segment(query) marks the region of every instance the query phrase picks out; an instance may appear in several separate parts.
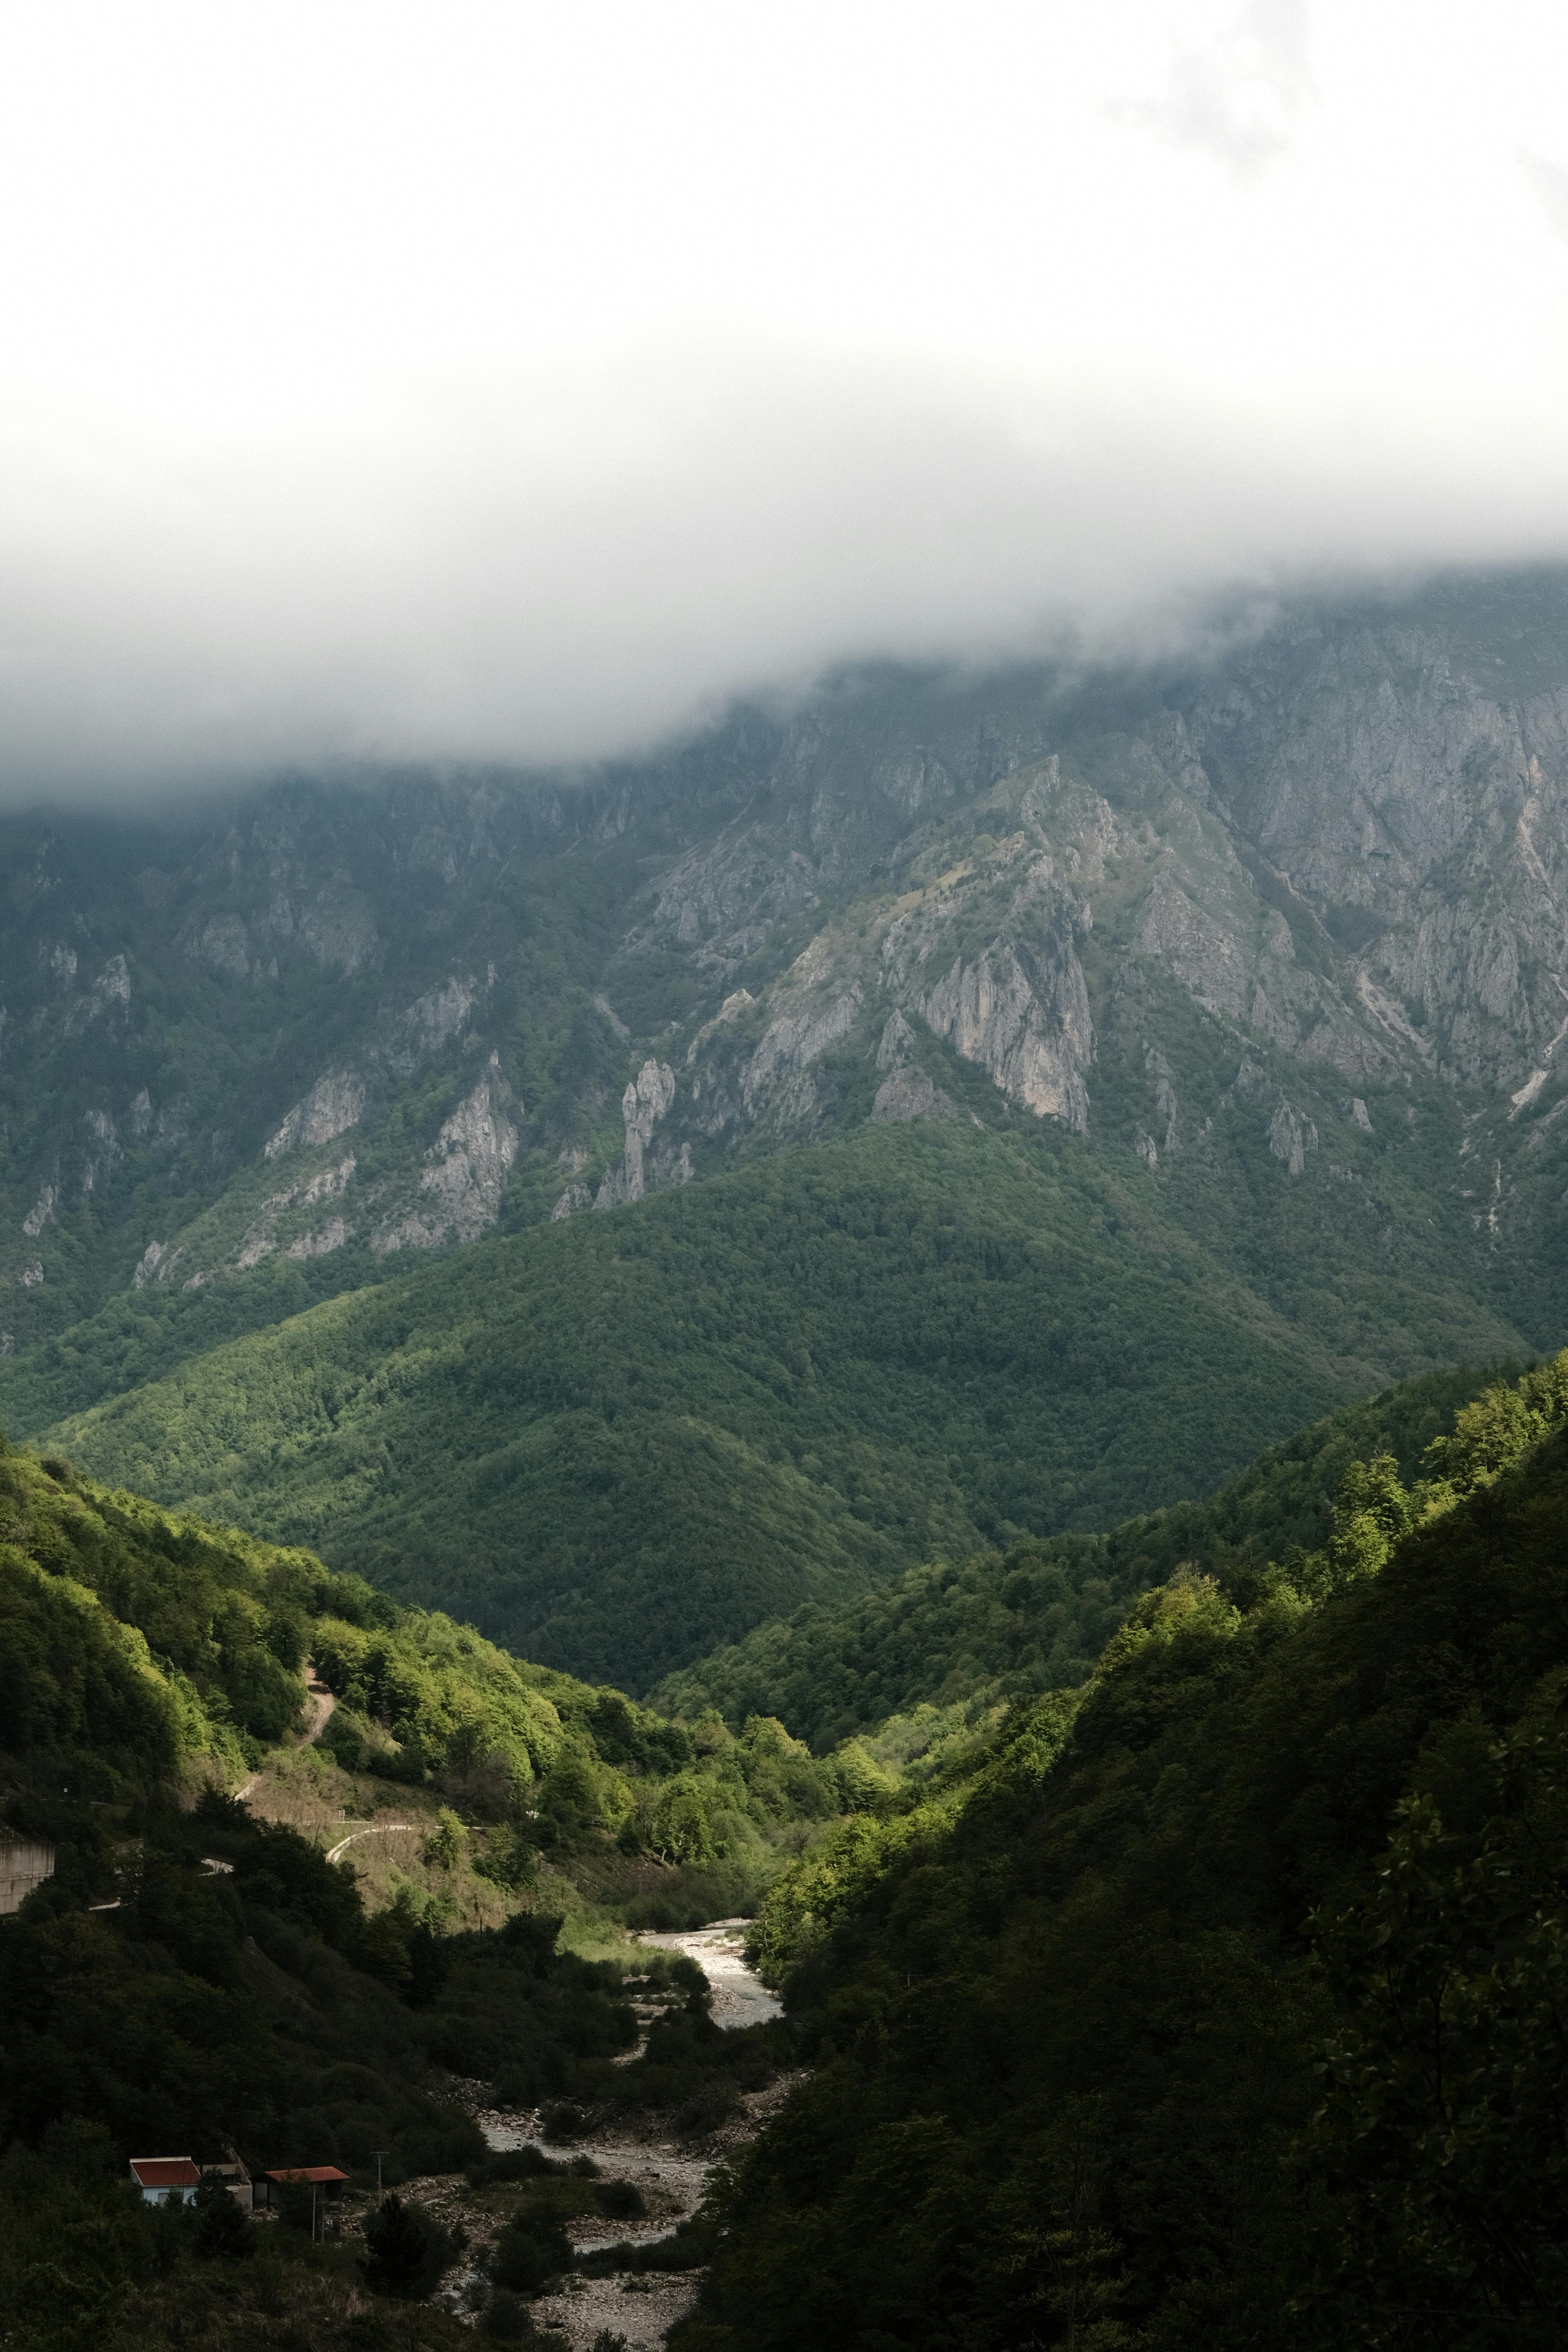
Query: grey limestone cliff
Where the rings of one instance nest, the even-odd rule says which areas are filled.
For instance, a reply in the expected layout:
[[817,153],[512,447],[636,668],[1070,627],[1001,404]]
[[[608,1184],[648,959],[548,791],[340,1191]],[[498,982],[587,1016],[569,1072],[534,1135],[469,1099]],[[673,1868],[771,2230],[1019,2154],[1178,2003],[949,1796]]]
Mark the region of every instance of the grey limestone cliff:
[[354,785],[289,782],[216,809],[121,829],[27,817],[2,825],[11,919],[0,941],[0,1291],[12,1356],[138,1286],[162,1296],[296,1269],[311,1291],[374,1277],[409,1249],[458,1247],[500,1225],[625,1207],[762,1151],[956,1116],[1069,1142],[1117,1180],[1156,1187],[1171,1218],[1212,1238],[1332,1185],[1372,1235],[1458,1233],[1481,1291],[1552,1299],[1568,1160],[1568,578],[1526,574],[1441,583],[1399,600],[1295,606],[1254,636],[1177,671],[846,674],[790,706],[746,707],[648,758],[559,775],[366,775]]

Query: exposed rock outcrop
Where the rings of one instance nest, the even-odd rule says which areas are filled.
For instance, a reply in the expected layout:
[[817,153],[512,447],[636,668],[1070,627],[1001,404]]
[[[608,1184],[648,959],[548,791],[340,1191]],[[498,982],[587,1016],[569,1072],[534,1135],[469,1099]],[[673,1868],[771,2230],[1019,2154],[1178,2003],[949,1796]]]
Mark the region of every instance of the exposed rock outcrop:
[[905,1065],[892,1071],[879,1087],[869,1117],[877,1122],[909,1122],[922,1119],[951,1119],[960,1116],[957,1107],[943,1090],[936,1087],[928,1074],[917,1066]]
[[922,1003],[921,1013],[933,1034],[947,1040],[963,1058],[982,1066],[1006,1095],[1039,1116],[1057,1117],[1080,1133],[1089,1126],[1089,1092],[1082,1074],[1092,1060],[1093,1040],[1087,988],[1079,961],[1069,948],[1059,948],[1049,962],[1007,947],[967,964],[961,957]]
[[372,1238],[371,1247],[380,1255],[408,1247],[433,1248],[449,1240],[471,1241],[498,1219],[507,1174],[516,1157],[519,1133],[506,1114],[506,1095],[494,1055],[485,1076],[441,1128],[419,1179],[419,1203],[385,1225]]
[[157,1239],[152,1239],[148,1244],[132,1274],[132,1286],[139,1289],[154,1280],[167,1280],[173,1269],[173,1261],[179,1254]]
[[1437,614],[1420,619],[1314,616],[1237,655],[1225,685],[1199,696],[1188,714],[1192,739],[1243,832],[1313,908],[1392,1007],[1420,1010],[1426,1050],[1456,1078],[1510,1093],[1544,1061],[1541,1049],[1561,1024],[1559,984],[1568,978],[1568,690],[1534,658],[1529,625],[1468,646]]
[[[798,1122],[807,1114],[815,1097],[807,1074],[813,1062],[849,1034],[857,1024],[864,999],[859,983],[854,983],[826,1003],[781,1015],[767,1028],[743,1076],[742,1091],[746,1108],[755,1116],[771,1096],[778,1098],[772,1106],[786,1123]],[[782,1082],[804,1079],[805,1083],[788,1086]]]
[[413,1002],[393,1024],[391,1037],[383,1055],[387,1067],[398,1076],[407,1076],[425,1059],[462,1031],[479,995],[475,981],[453,976]]
[[1163,1052],[1151,1045],[1145,1048],[1144,1067],[1154,1082],[1154,1103],[1156,1118],[1163,1124],[1163,1150],[1168,1156],[1178,1149],[1178,1107],[1171,1066]]
[[1314,1122],[1288,1102],[1282,1101],[1276,1108],[1268,1123],[1267,1133],[1270,1153],[1286,1167],[1288,1175],[1295,1179],[1303,1173],[1306,1155],[1318,1148],[1318,1131]]
[[[242,1242],[235,1262],[240,1270],[249,1270],[279,1247],[278,1224],[286,1213],[296,1208],[309,1209],[343,1193],[355,1171],[356,1159],[352,1153],[334,1167],[329,1167],[265,1201]],[[295,1257],[323,1254],[319,1251],[290,1245],[288,1255]],[[339,1247],[350,1230],[341,1218],[332,1223],[341,1229],[341,1239],[328,1246]]]
[[47,1183],[41,1189],[33,1207],[23,1219],[22,1232],[30,1238],[36,1238],[57,1216],[59,1199],[59,1187],[53,1183]]
[[95,1108],[85,1113],[84,1121],[90,1140],[81,1173],[81,1190],[84,1197],[98,1192],[110,1180],[124,1155],[114,1119],[107,1110]]
[[352,1236],[353,1228],[342,1217],[336,1217],[316,1231],[295,1238],[288,1246],[287,1255],[292,1260],[305,1260],[331,1254],[344,1245]]
[[715,1015],[700,1029],[689,1047],[686,1058],[688,1066],[694,1063],[701,1050],[721,1029],[736,1020],[754,1004],[755,999],[743,988],[734,992],[725,998]]
[[268,1160],[299,1147],[316,1148],[331,1141],[361,1120],[367,1097],[363,1082],[353,1072],[340,1069],[327,1072],[316,1081],[306,1097],[291,1109],[263,1148]]
[[[594,1205],[603,1208],[642,1199],[647,1188],[647,1158],[656,1123],[668,1111],[676,1097],[676,1080],[670,1066],[649,1059],[644,1063],[637,1077],[626,1086],[622,1103],[626,1141],[622,1166],[608,1172],[601,1185]],[[672,1181],[680,1182],[690,1179],[689,1148],[670,1174]]]
[[[1160,875],[1153,882],[1132,942],[1137,952],[1162,960],[1181,983],[1206,1010],[1240,1018],[1247,1007],[1247,974],[1245,956],[1237,939],[1167,877]],[[1283,1026],[1260,988],[1257,992],[1267,1018],[1258,1025]]]

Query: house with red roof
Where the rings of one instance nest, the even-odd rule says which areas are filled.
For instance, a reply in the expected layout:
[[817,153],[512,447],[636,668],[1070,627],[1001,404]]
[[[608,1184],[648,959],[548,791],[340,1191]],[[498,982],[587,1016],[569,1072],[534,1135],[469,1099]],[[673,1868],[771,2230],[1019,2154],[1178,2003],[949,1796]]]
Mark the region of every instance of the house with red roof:
[[264,2176],[267,2183],[279,2185],[299,2184],[314,2188],[326,2199],[334,2200],[340,2196],[349,2179],[348,2174],[335,2167],[323,2165],[276,2168],[268,2171]]
[[202,2171],[189,2156],[133,2158],[129,2165],[132,2176],[146,2202],[189,2201],[201,2183]]

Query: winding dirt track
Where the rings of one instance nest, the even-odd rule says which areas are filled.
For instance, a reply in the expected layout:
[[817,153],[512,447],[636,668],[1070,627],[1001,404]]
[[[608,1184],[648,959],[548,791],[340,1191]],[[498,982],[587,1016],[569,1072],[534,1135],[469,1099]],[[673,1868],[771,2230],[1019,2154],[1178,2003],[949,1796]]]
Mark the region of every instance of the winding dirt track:
[[[299,1744],[302,1746],[313,1744],[319,1739],[336,1706],[335,1696],[320,1678],[312,1660],[306,1660],[305,1664],[308,1718],[307,1728]],[[237,1799],[242,1801],[250,1794],[261,1776],[258,1773],[252,1776],[235,1792]]]
[[349,1846],[359,1839],[396,1831],[410,1831],[417,1829],[418,1824],[408,1822],[395,1822],[370,1825],[351,1832],[328,1852],[326,1859],[329,1864],[337,1862]]

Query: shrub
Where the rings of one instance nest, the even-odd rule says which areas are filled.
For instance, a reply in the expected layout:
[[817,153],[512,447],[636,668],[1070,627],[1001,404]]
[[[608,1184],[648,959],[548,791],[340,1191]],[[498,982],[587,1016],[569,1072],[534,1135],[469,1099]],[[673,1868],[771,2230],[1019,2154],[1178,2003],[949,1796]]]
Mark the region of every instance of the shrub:
[[417,2205],[405,2202],[393,2191],[363,2225],[368,2255],[362,2266],[368,2284],[376,2291],[415,2300],[430,2293],[465,2242],[461,2231],[448,2232]]
[[196,2252],[203,2257],[230,2259],[246,2257],[254,2252],[255,2241],[252,2226],[234,2196],[218,2176],[209,2175],[204,2178],[193,2200],[196,2216],[195,2244]]
[[647,2211],[645,2200],[635,2184],[626,2180],[612,2180],[601,2183],[596,2191],[596,2202],[600,2210],[611,2218],[627,2220],[641,2218]]
[[710,2081],[687,2099],[677,2112],[675,2118],[677,2128],[685,2135],[699,2137],[713,2132],[732,2117],[739,2109],[741,2100],[732,2086],[721,2081]]
[[479,2332],[499,2341],[525,2342],[533,2337],[534,2332],[526,2308],[516,2294],[506,2289],[499,2289],[491,2297],[479,2322]]
[[509,2222],[499,2240],[489,2268],[495,2285],[512,2293],[538,2294],[549,2279],[572,2267],[573,2249],[562,2225],[548,2216],[520,2214]]
[[476,2189],[493,2183],[512,2183],[557,2172],[563,2168],[547,2157],[536,2144],[531,2143],[517,2148],[495,2152],[469,2166],[466,2170],[469,2185]]

